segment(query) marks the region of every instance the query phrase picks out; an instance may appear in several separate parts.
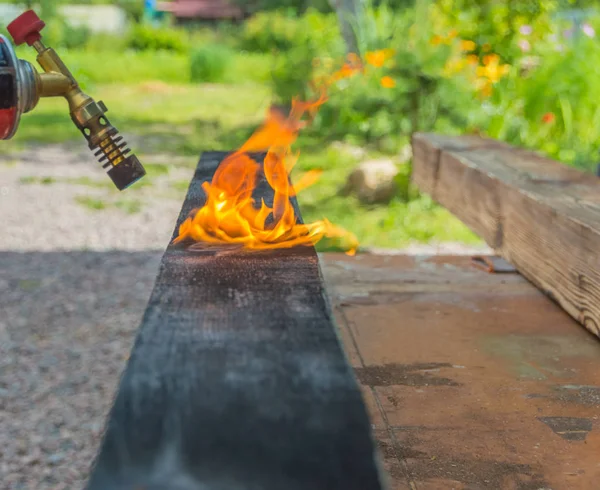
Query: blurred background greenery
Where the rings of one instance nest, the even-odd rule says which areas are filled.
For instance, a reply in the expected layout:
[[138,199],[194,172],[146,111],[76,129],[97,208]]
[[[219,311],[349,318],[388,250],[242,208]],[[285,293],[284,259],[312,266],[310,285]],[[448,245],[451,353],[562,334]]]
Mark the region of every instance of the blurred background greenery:
[[[323,169],[321,180],[300,197],[305,221],[326,218],[354,232],[363,246],[398,247],[412,241],[448,241],[477,242],[477,238],[446,212],[410,186],[410,155],[405,152],[413,131],[433,131],[451,134],[478,133],[532,149],[589,172],[596,169],[600,140],[600,105],[596,103],[600,87],[600,47],[596,33],[600,28],[600,12],[593,1],[547,0],[342,0],[351,6],[352,41],[340,26],[340,12],[335,12],[327,0],[273,0],[237,1],[243,15],[237,19],[179,19],[172,13],[158,12],[154,3],[141,0],[78,0],[77,5],[110,4],[124,11],[127,28],[117,33],[105,33],[69,22],[67,1],[43,0],[39,2],[12,2],[37,8],[47,25],[43,39],[58,51],[88,93],[107,102],[112,122],[126,134],[140,136],[132,149],[143,155],[155,152],[188,158],[190,167],[204,150],[230,150],[241,145],[263,118],[267,107],[273,102],[288,104],[293,96],[308,96],[311,79],[340,67],[351,42],[367,65],[364,74],[337,82],[313,124],[301,136],[296,146],[301,153],[297,170]],[[25,116],[15,139],[0,145],[1,152],[14,152],[29,145],[80,141],[61,100],[43,100],[35,111]],[[369,202],[340,191],[354,168],[364,160],[398,160],[398,173],[394,179],[394,193],[381,202]],[[20,46],[18,56],[34,62],[33,49]]]

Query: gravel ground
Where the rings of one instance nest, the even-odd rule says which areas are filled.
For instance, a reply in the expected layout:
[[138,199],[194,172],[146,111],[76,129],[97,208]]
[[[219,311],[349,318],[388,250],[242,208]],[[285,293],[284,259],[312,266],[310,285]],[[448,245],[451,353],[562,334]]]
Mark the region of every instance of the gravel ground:
[[[193,174],[194,159],[187,160],[188,168],[177,166],[167,175],[153,177],[151,186],[134,187],[122,192],[118,191],[87,149],[72,151],[67,147],[57,146],[30,150],[19,156],[0,156],[0,213],[3,231],[0,237],[0,250],[69,250],[76,249],[99,250],[144,250],[150,248],[163,249],[170,239],[189,181]],[[151,158],[144,157],[141,161],[170,164],[170,157],[158,155]],[[38,179],[53,179],[53,184],[40,183]],[[131,212],[134,206],[139,206],[139,212]],[[104,206],[100,211],[93,207]]]
[[0,405],[0,488],[10,490],[80,489],[99,442],[104,420],[151,290],[162,252],[91,251],[60,251],[56,252],[0,252]]
[[[110,182],[85,149],[56,146],[34,149],[15,156],[0,155],[0,212],[3,232],[0,236],[0,490],[53,490],[81,488],[99,442],[105,417],[151,291],[160,259],[173,231],[173,226],[186,190],[182,185],[191,178],[193,161],[165,176],[154,177],[152,186],[120,193],[109,186]],[[487,251],[449,244],[436,247],[413,246],[403,253],[469,253]],[[120,198],[141,203],[139,212],[130,213],[118,206]],[[143,157],[144,162],[170,163],[170,156]],[[100,211],[80,202],[90,198],[106,207]],[[73,179],[93,179],[92,185],[73,184]],[[32,178],[54,178],[54,183],[31,182]],[[377,251],[381,253],[399,253],[395,251]]]

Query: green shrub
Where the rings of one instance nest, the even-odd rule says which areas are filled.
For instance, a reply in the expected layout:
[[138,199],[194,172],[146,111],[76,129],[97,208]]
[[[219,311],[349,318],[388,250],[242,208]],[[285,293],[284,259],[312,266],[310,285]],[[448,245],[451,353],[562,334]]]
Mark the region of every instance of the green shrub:
[[274,59],[271,55],[263,53],[236,52],[231,63],[228,64],[228,69],[224,79],[227,83],[239,83],[247,81],[258,82],[267,85],[270,83],[273,71]]
[[319,54],[340,55],[344,52],[345,48],[341,35],[338,19],[335,14],[324,14],[314,9],[310,9],[299,19],[300,27],[304,32],[308,33],[307,37],[310,43]]
[[336,17],[332,14],[323,14],[316,10],[310,8],[302,17],[291,16],[281,11],[259,13],[247,20],[242,30],[240,38],[240,48],[248,51],[265,52],[280,52],[308,45],[319,46],[322,51],[329,51],[333,45],[340,43],[339,29]]
[[[85,46],[85,49],[91,52],[106,52],[121,53],[127,49],[129,42],[129,40],[126,34],[118,35],[100,32],[101,33],[93,33],[89,38]],[[78,46],[73,49],[81,48],[83,46]]]
[[[336,58],[341,57],[344,51],[343,43],[335,15],[323,14],[313,9],[298,18],[285,17],[278,13],[266,13],[258,15],[254,20],[258,23],[245,33],[252,32],[256,34],[249,43],[251,47],[269,52],[268,46],[275,52],[275,62],[271,74],[271,83],[275,97],[281,103],[288,103],[292,98],[297,96],[303,98],[308,97],[309,86],[314,76],[314,62],[318,57]],[[269,24],[277,25],[279,30],[269,31]]]
[[137,0],[117,0],[116,2],[113,0],[106,0],[107,4],[114,3],[123,9],[130,20],[137,22],[141,21],[144,11],[144,2]]
[[58,47],[69,49],[83,48],[87,46],[93,35],[91,30],[86,26],[71,26],[67,23],[63,23],[61,35],[61,38],[58,44]]
[[132,49],[140,51],[169,51],[181,53],[187,52],[189,47],[189,39],[186,31],[170,28],[162,27],[158,28],[143,24],[135,24],[129,33],[128,42],[128,46]]
[[[316,137],[323,139],[343,139],[358,145],[370,144],[383,152],[396,152],[402,139],[418,130],[468,128],[480,113],[477,102],[473,97],[474,89],[467,81],[457,77],[447,77],[444,72],[445,65],[456,52],[458,39],[452,44],[433,45],[431,40],[437,30],[443,29],[445,19],[430,1],[418,0],[413,7],[392,8],[382,1],[380,6],[366,5],[366,14],[357,28],[357,36],[364,61],[368,61],[368,52],[393,49],[393,55],[383,67],[367,65],[365,72],[340,81],[330,88],[328,102],[322,106],[309,132]],[[275,44],[281,48],[272,75],[273,90],[279,102],[288,102],[295,96],[305,99],[310,95],[308,87],[316,74],[329,75],[341,66],[343,49],[335,16],[310,12],[297,19],[284,19],[281,24],[289,27],[280,31],[286,34],[277,41],[268,37],[274,34],[267,29],[269,21],[280,18],[270,14],[263,14],[252,31],[264,37],[254,37],[255,47]],[[391,77],[394,86],[382,86],[383,76]]]
[[190,56],[190,73],[192,82],[222,82],[233,57],[232,51],[225,46],[217,44],[208,44],[193,50]]
[[313,72],[311,51],[298,49],[298,53],[289,52],[284,56],[279,56],[271,73],[271,81],[275,97],[278,103],[287,104],[296,96],[306,100],[308,92],[308,82]]
[[500,88],[486,112],[490,113],[486,129],[490,136],[540,151],[557,160],[584,169],[593,170],[597,164],[600,147],[600,110],[595,102],[600,85],[600,48],[596,40],[584,36],[572,44],[564,46],[561,50],[544,47],[536,52],[542,59],[540,66],[534,69],[526,76],[521,76],[515,71],[512,79]]
[[538,33],[547,27],[553,14],[562,8],[569,9],[572,5],[572,0],[512,0],[508,1],[482,0],[444,0],[436,2],[447,29],[456,28],[460,37],[470,39],[481,45],[488,43],[494,46],[494,51],[502,56],[507,62],[511,63],[522,54],[515,41],[519,35],[519,30],[522,25],[528,25],[535,26]]
[[[329,100],[320,110],[311,131],[331,139],[343,139],[355,144],[369,144],[384,152],[394,152],[398,150],[399,142],[415,131],[434,130],[440,122],[466,127],[470,121],[464,116],[474,109],[473,90],[463,80],[444,77],[444,66],[453,54],[452,47],[448,45],[434,46],[430,43],[433,29],[427,5],[418,3],[416,7],[397,12],[385,6],[369,9],[358,34],[359,45],[366,63],[364,72],[339,82],[330,89]],[[373,66],[368,63],[371,51],[392,50],[383,66]],[[384,86],[382,77],[389,77],[390,86]]]
[[295,18],[291,17],[279,12],[263,12],[257,14],[246,21],[242,34],[242,47],[247,50],[261,52],[284,51],[291,49],[295,45],[302,44],[308,40],[310,33],[303,31],[301,23]]

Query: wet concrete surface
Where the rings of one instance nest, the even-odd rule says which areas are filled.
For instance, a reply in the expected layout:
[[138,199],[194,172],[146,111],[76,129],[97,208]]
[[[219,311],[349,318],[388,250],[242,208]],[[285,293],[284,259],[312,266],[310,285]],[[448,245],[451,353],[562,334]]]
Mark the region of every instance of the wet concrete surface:
[[469,257],[426,257],[324,254],[320,261],[347,354],[361,385],[373,428],[390,480],[390,490],[466,490],[489,489],[532,490],[594,490],[600,487],[600,343],[518,273],[490,273],[474,265]]

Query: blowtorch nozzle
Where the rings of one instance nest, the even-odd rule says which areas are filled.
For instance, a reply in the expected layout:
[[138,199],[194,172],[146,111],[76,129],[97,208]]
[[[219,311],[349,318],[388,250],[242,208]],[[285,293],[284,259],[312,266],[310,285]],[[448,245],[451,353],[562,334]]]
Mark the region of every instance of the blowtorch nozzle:
[[123,190],[130,186],[146,174],[145,170],[135,155],[131,154],[127,144],[119,134],[117,129],[112,125],[106,116],[107,108],[102,101],[97,102],[89,98],[75,110],[70,113],[74,123],[80,130],[88,142],[90,150],[96,150],[94,154],[107,172],[113,182],[119,190]]
[[113,182],[119,190],[124,190],[142,178],[146,174],[145,170],[135,155],[130,155],[117,166],[112,167],[107,173]]
[[38,73],[31,63],[17,58],[13,47],[7,38],[0,34],[0,86],[5,88],[0,98],[0,139],[10,139],[17,129],[21,115],[30,111],[36,106],[40,98],[62,96],[68,101],[71,119],[87,140],[90,150],[95,151],[95,155],[119,191],[126,189],[145,175],[145,170],[135,155],[131,154],[127,144],[105,116],[107,109],[102,101],[97,102],[82,91],[74,77],[53,49],[42,44],[40,31],[46,26],[32,10],[28,10],[12,22],[7,27],[16,45],[26,43],[38,51],[37,60],[44,72]]

